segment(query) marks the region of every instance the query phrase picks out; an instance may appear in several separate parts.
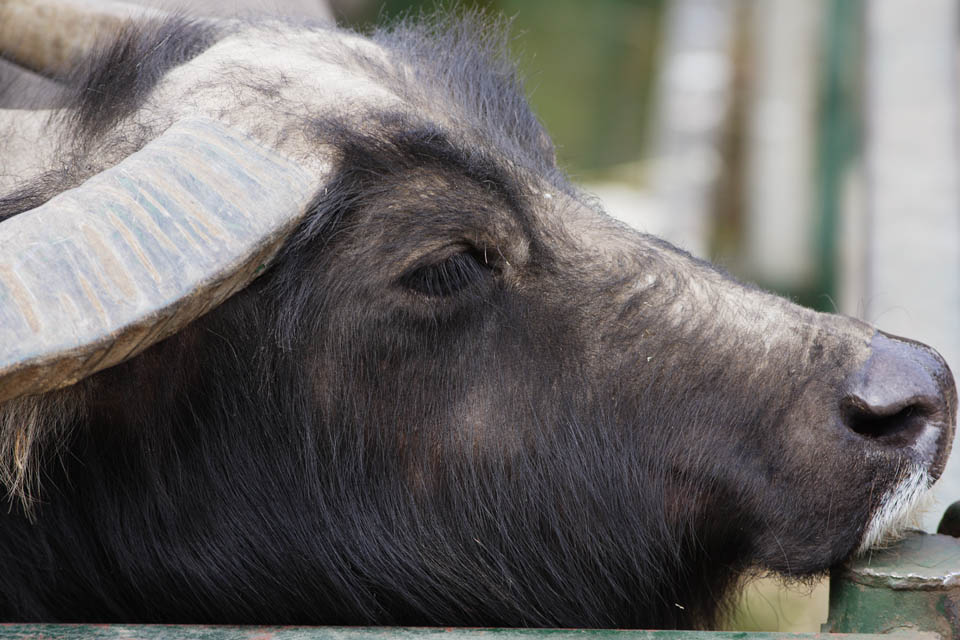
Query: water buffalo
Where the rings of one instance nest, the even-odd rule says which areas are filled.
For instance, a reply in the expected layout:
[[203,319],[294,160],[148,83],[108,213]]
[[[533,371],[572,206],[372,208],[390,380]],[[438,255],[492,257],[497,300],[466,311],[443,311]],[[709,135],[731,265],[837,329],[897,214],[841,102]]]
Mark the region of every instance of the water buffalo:
[[8,68],[0,109],[0,464],[9,505],[0,514],[0,618],[18,620],[444,625],[689,627],[713,624],[743,575],[762,570],[800,579],[819,574],[896,531],[943,469],[954,431],[956,394],[949,368],[933,350],[850,318],[816,313],[749,286],[662,241],[612,221],[557,169],[550,140],[525,101],[496,22],[476,14],[400,24],[365,37],[327,25],[142,14],[117,5],[7,0],[0,12]]

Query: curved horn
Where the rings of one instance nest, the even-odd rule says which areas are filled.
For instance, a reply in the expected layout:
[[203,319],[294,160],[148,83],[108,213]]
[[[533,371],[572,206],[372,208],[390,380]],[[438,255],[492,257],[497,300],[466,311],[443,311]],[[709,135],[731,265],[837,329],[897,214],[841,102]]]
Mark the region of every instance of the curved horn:
[[178,123],[140,151],[74,189],[62,193],[41,206],[0,223],[0,401],[62,387],[129,358],[180,329],[249,283],[268,263],[307,210],[318,178],[240,133],[209,119],[197,118]]
[[0,54],[34,71],[51,76],[61,75],[72,69],[75,64],[94,48],[104,35],[119,32],[130,19],[139,16],[149,17],[164,15],[160,12],[120,2],[99,2],[95,0],[0,0]]

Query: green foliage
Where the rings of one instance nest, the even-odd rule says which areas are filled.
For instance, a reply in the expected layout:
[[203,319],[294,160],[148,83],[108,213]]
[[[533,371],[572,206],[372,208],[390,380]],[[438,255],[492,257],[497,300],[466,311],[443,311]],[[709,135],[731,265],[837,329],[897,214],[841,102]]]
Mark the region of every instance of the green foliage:
[[[577,178],[588,177],[620,163],[635,161],[640,158],[646,133],[659,26],[665,0],[599,0],[592,2],[577,0],[463,0],[457,5],[464,8],[477,7],[512,18],[513,52],[519,63],[533,107],[554,138],[560,163]],[[354,23],[360,28],[411,13],[430,12],[440,6],[449,8],[449,2],[439,6],[435,0],[386,0]]]

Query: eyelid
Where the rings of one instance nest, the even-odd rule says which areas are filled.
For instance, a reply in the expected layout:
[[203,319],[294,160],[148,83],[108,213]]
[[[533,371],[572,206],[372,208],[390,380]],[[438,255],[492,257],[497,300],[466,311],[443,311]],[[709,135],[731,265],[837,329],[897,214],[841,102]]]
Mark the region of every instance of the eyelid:
[[401,285],[418,293],[436,298],[452,296],[471,286],[485,274],[494,271],[495,265],[491,262],[489,253],[468,245],[452,245],[446,250],[433,253],[406,271],[400,279]]
[[423,256],[416,260],[407,270],[409,274],[419,269],[433,265],[438,265],[454,257],[463,253],[468,253],[474,250],[474,246],[467,244],[460,243],[454,244],[446,245]]

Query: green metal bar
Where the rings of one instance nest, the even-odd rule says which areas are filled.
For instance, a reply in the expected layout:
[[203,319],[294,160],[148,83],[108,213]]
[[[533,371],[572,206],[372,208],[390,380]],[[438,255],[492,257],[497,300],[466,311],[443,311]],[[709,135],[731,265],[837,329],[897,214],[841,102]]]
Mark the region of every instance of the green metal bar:
[[[835,297],[837,280],[837,237],[844,179],[853,159],[860,153],[861,139],[861,128],[859,96],[860,67],[862,58],[862,36],[863,9],[861,0],[830,0],[824,25],[824,73],[821,81],[819,151],[818,173],[820,212],[818,233],[818,270],[815,291]],[[826,299],[811,301],[818,309],[834,311]]]
[[960,638],[960,541],[953,537],[915,532],[899,543],[887,549],[875,550],[834,572],[831,578],[830,611],[824,630],[881,633],[912,633],[920,631],[934,632],[945,638]]
[[[822,640],[886,640],[890,636],[869,634],[760,633],[734,632],[686,631],[497,629],[419,628],[300,627],[215,626],[193,625],[134,625],[0,624],[0,639],[65,640],[93,639],[98,640],[158,640],[175,639],[198,640],[485,640],[810,640],[818,638]],[[922,634],[911,637],[936,640],[936,634]]]

